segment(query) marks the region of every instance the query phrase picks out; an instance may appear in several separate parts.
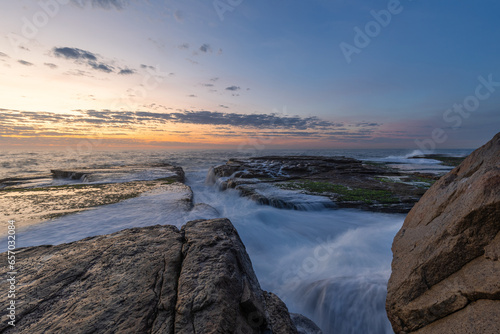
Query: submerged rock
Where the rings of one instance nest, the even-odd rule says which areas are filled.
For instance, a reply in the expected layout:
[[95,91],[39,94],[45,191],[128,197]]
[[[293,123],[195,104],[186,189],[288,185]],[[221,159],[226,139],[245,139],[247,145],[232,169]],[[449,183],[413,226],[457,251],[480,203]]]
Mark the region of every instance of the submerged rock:
[[409,213],[402,228],[394,239],[393,250],[392,274],[388,286],[388,293],[386,306],[389,318],[396,333],[443,334],[450,333],[500,333],[500,139],[500,132],[488,143],[471,154],[456,168],[435,183]]
[[402,173],[386,166],[365,164],[359,160],[343,157],[297,156],[288,156],[282,157],[271,156],[241,160],[231,159],[224,165],[211,168],[205,181],[209,184],[217,184],[220,190],[235,188],[242,196],[246,196],[262,204],[283,208],[302,210],[334,207],[339,208],[356,208],[373,211],[386,212],[408,212],[434,180],[432,175]]
[[[298,333],[286,307],[275,295],[262,291],[240,237],[230,221],[226,219],[192,221],[180,230],[172,226],[156,226],[129,229],[108,235],[88,238],[77,242],[55,246],[42,246],[19,249],[16,254],[17,258],[16,269],[19,275],[16,279],[16,326],[12,327],[5,322],[0,323],[0,332],[8,333],[145,333]],[[1,294],[0,303],[8,305],[7,294]],[[0,272],[3,278],[7,274],[6,266],[1,266]]]

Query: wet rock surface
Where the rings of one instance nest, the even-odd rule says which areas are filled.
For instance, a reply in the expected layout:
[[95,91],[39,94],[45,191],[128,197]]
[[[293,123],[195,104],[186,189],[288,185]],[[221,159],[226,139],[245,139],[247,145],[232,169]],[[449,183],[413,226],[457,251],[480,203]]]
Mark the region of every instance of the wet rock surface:
[[[180,230],[173,226],[156,226],[129,229],[108,235],[93,237],[68,244],[22,248],[17,251],[17,270],[20,274],[17,278],[16,327],[9,326],[6,321],[0,324],[0,332],[5,333],[139,333],[298,333],[286,307],[276,295],[262,291],[255,275],[249,258],[237,232],[229,220],[225,219],[191,221]],[[7,305],[7,294],[1,294],[0,303]],[[6,266],[1,266],[0,272],[3,278],[6,274]]]
[[388,286],[388,293],[386,306],[389,318],[396,333],[500,333],[500,327],[500,217],[500,132],[488,143],[471,154],[456,168],[444,176],[429,189],[408,215],[402,228],[396,236],[392,248],[393,252],[392,273]]
[[215,167],[208,172],[207,183],[212,184],[218,184],[221,190],[235,188],[242,196],[246,196],[262,204],[291,209],[303,210],[312,205],[314,209],[327,207],[344,208],[356,208],[373,211],[407,213],[436,179],[435,175],[415,173],[404,173],[381,164],[369,164],[355,159],[343,157],[291,156],[285,157],[270,156],[241,160],[231,159],[224,165]]
[[186,194],[188,202],[192,199],[192,193],[190,188],[184,184],[184,172],[181,168],[167,164],[157,165],[128,166],[94,169],[53,170],[51,176],[47,175],[30,176],[0,180],[0,211],[4,217],[1,224],[5,224],[9,219],[15,219],[19,228],[65,215],[80,212],[99,206],[117,203],[127,199],[137,197],[146,192],[155,191],[160,191]]

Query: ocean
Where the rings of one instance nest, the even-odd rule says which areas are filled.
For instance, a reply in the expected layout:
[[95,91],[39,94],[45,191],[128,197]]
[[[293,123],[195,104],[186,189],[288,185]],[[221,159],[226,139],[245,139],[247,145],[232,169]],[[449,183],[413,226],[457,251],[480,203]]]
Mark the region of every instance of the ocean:
[[[168,194],[153,193],[79,213],[58,218],[18,231],[18,246],[65,243],[100,234],[107,234],[126,228],[162,224],[181,226],[191,219],[228,217],[237,229],[247,249],[262,289],[276,293],[286,304],[291,312],[304,314],[318,324],[325,334],[338,333],[362,333],[385,334],[393,333],[385,312],[386,285],[391,272],[391,246],[393,238],[405,220],[405,214],[376,213],[352,209],[324,209],[312,208],[307,211],[286,210],[257,204],[232,190],[222,192],[204,182],[210,167],[223,164],[230,158],[245,158],[251,156],[280,155],[308,155],[341,156],[386,163],[404,170],[442,174],[451,169],[431,159],[409,159],[421,153],[413,150],[267,150],[252,152],[211,150],[197,151],[193,150],[175,151],[160,150],[150,151],[87,151],[79,153],[72,151],[14,151],[2,150],[0,154],[0,179],[30,175],[47,174],[52,169],[113,166],[156,163],[168,163],[183,167],[186,173],[186,184],[193,189],[195,204],[205,203],[210,206],[199,205],[197,211],[186,213],[165,205]],[[134,180],[148,180],[158,178],[158,173],[153,169],[126,176],[117,180],[102,180],[102,182],[122,182]],[[433,152],[463,157],[472,150],[442,150]],[[41,179],[35,186],[53,185],[71,181]]]

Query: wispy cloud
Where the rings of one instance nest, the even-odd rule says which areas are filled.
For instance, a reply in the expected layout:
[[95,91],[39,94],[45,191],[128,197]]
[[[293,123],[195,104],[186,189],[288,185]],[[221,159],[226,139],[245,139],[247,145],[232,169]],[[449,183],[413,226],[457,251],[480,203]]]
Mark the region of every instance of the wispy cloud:
[[184,20],[185,16],[183,12],[179,10],[176,10],[174,13],[174,17],[176,21],[182,23]]
[[[94,70],[103,72],[108,73],[116,73],[120,75],[125,75],[134,74],[136,70],[126,67],[115,71],[115,66],[112,66],[113,62],[105,59],[99,55],[90,51],[84,50],[78,48],[68,47],[55,47],[52,49],[52,53],[55,57],[73,61],[77,64],[82,65],[82,64],[87,66]],[[141,65],[142,68],[149,68],[154,69],[154,67],[146,65]]]
[[127,69],[121,69],[118,74],[123,75],[130,75],[135,73],[135,70],[130,69],[126,68]]
[[95,8],[110,9],[122,10],[128,6],[130,2],[129,0],[72,0],[72,2],[80,7],[83,7],[89,4],[93,7]]
[[111,66],[103,63],[89,62],[88,65],[94,69],[108,73],[110,73],[114,71],[114,68]]
[[165,113],[142,111],[113,111],[105,110],[101,111],[89,110],[84,110],[78,111],[78,114],[61,114],[46,112],[38,112],[16,111],[4,109],[0,109],[0,114],[3,120],[23,120],[27,122],[37,122],[90,123],[94,124],[99,123],[103,120],[114,123],[138,124],[145,122],[164,124],[168,122],[173,123],[177,123],[203,125],[224,125],[238,127],[263,128],[298,129],[304,130],[309,129],[319,129],[336,128],[344,125],[342,123],[336,123],[328,121],[315,117],[283,116],[276,114],[248,114],[226,113],[214,111],[194,111],[186,110],[181,112]]
[[[332,140],[345,141],[347,137],[352,140],[367,140],[374,137],[375,128],[358,127],[354,124],[346,124],[342,122],[333,122],[314,117],[304,117],[275,114],[242,114],[212,111],[198,111],[186,110],[173,112],[90,110],[79,110],[72,113],[62,114],[47,112],[36,112],[0,109],[0,136],[40,138],[38,137],[79,137],[97,133],[109,136],[119,130],[132,138],[135,134],[156,132],[173,133],[171,125],[175,125],[175,131],[182,131],[188,141],[210,138],[225,137],[235,139],[256,136],[263,138],[279,138],[284,141],[288,138],[310,140]],[[198,130],[187,130],[181,126],[186,124],[188,129],[192,129],[191,125],[196,125]],[[221,104],[220,107],[228,108]]]
[[30,62],[23,60],[18,60],[18,64],[19,63],[26,66],[33,66],[34,64]]
[[44,65],[52,69],[56,69],[58,66],[56,64],[50,63],[44,63]]
[[212,49],[210,45],[205,43],[206,44],[201,45],[199,49],[201,52],[205,53],[210,52],[211,54],[212,50]]
[[238,86],[232,85],[234,86],[230,86],[226,88],[225,89],[225,90],[232,91],[237,91],[241,89],[239,86]]
[[94,53],[76,48],[64,47],[55,47],[54,49],[53,47],[53,52],[56,57],[60,57],[68,59],[79,60],[83,60],[96,61],[97,57]]

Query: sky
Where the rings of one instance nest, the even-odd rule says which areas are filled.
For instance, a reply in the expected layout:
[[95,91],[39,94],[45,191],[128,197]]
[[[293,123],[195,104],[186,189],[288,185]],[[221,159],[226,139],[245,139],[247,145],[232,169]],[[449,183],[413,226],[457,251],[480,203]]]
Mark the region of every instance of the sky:
[[227,148],[403,148],[412,149],[477,148],[493,137],[500,129],[500,3],[495,0],[472,1],[390,0],[311,0],[307,1],[241,0],[15,0],[0,3],[0,148],[5,149],[24,147],[54,147],[92,145],[104,148]]

